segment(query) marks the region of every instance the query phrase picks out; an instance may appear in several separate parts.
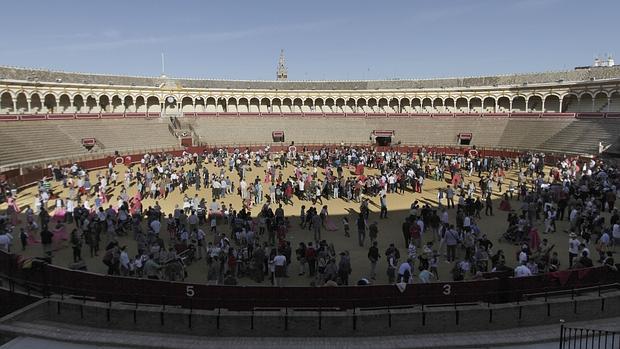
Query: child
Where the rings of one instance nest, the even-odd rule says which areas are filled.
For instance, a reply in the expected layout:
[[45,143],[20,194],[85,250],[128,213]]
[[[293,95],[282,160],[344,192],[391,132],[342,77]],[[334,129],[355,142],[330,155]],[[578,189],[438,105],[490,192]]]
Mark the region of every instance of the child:
[[349,222],[347,217],[343,217],[343,219],[344,233],[345,237],[350,237],[350,229]]

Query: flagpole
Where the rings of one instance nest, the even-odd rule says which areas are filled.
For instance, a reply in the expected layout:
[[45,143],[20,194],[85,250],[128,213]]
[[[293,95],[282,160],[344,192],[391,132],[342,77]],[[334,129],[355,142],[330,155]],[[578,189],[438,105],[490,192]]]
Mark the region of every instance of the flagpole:
[[162,75],[165,75],[165,65],[164,54],[162,51],[161,55],[161,59],[162,71]]

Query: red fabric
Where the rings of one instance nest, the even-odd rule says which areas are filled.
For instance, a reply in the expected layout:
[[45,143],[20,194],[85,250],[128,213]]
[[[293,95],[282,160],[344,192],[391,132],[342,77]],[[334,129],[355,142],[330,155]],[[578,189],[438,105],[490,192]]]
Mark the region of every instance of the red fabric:
[[355,169],[355,174],[358,175],[363,175],[364,173],[364,165],[362,164],[358,164]]

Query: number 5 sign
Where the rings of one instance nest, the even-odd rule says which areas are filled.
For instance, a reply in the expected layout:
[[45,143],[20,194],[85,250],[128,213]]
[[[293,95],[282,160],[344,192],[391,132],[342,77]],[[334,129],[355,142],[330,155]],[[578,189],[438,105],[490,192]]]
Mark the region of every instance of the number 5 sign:
[[195,294],[194,286],[192,285],[188,285],[190,286],[186,286],[186,295],[189,297],[193,297]]

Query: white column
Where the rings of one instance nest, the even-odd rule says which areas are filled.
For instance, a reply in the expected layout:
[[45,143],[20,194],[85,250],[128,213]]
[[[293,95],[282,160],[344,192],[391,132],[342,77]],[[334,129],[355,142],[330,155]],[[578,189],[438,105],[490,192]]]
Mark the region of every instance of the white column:
[[611,108],[611,96],[608,96],[607,101],[606,112],[610,112]]

